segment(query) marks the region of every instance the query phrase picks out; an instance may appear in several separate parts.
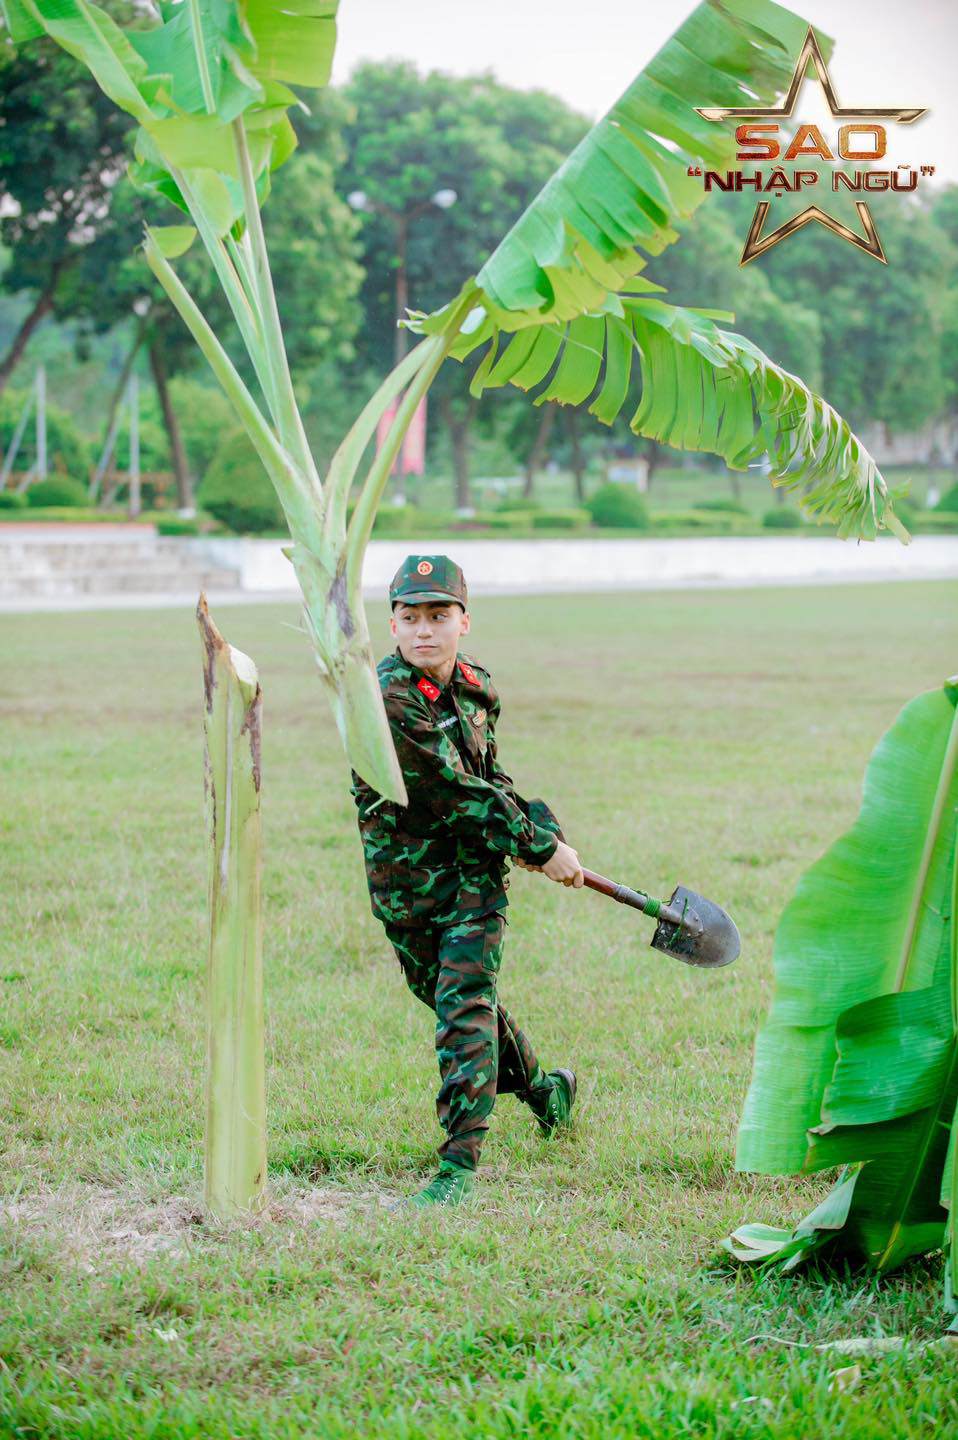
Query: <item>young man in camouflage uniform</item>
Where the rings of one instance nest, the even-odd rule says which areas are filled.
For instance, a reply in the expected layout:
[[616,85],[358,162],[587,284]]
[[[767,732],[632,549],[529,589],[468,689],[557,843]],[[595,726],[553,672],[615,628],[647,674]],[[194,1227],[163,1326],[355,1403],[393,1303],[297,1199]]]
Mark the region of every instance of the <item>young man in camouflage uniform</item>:
[[497,760],[495,728],[501,705],[489,673],[475,660],[459,653],[458,642],[470,629],[465,580],[459,567],[445,556],[408,556],[390,584],[391,630],[399,645],[378,667],[384,702],[408,794],[407,808],[385,800],[353,773],[353,786],[373,912],[383,924],[411,991],[437,1013],[436,1043],[441,1079],[436,1111],[446,1133],[437,1174],[409,1205],[458,1204],[469,1195],[497,1093],[513,1093],[528,1105],[546,1135],[569,1124],[577,1079],[570,1069],[543,1072],[528,1038],[496,996],[497,976],[502,958],[507,861],[544,873],[554,881],[578,887],[584,882],[578,856],[564,841],[558,822],[544,801],[522,799]]

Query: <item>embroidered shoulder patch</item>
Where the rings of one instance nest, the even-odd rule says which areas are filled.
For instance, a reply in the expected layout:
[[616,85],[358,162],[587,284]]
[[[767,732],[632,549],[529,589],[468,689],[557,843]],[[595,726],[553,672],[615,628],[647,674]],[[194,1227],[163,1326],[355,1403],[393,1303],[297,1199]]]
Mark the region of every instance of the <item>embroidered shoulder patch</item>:
[[464,661],[460,659],[458,662],[459,668],[467,682],[472,685],[479,686],[481,682],[473,668]]
[[441,693],[439,688],[431,681],[427,677],[423,676],[419,681],[416,688],[430,701],[435,701]]

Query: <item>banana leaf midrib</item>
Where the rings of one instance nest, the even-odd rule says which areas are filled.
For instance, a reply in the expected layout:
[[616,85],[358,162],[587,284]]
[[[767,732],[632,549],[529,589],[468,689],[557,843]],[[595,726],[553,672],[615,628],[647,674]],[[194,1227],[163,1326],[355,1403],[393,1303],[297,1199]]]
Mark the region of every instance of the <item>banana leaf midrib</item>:
[[889,1234],[887,1242],[879,1257],[874,1262],[875,1268],[881,1273],[894,1258],[897,1242],[906,1223],[903,1219],[919,1187],[929,1152],[935,1139],[938,1127],[942,1126],[950,1131],[951,1122],[942,1119],[943,1110],[949,1110],[954,1114],[956,1098],[956,1078],[958,1074],[958,1036],[953,1038],[952,1056],[939,1103],[929,1111],[916,1163],[908,1173],[905,1183],[897,1194],[894,1207],[897,1217]]
[[[913,959],[922,905],[935,850],[939,842],[944,809],[958,766],[958,706],[956,706],[950,735],[942,763],[942,769],[933,805],[906,928],[898,970],[892,989],[896,991],[905,989],[911,963]],[[952,974],[953,987],[955,978]]]
[[[954,1088],[958,1063],[958,1029],[954,1024],[958,977],[958,957],[955,944],[955,916],[952,912],[950,944],[951,954],[950,979],[953,1026],[951,1059],[938,1104],[929,1113],[915,1163],[907,1174],[896,1209],[897,1217],[883,1252],[876,1263],[879,1270],[883,1269],[893,1255],[898,1237],[902,1231],[903,1219],[919,1185],[939,1124],[949,1129],[955,1108]],[[904,990],[915,949],[919,915],[935,849],[938,843],[948,796],[953,787],[958,759],[958,705],[956,707],[948,743],[942,765],[942,773],[936,793],[929,831],[922,857],[922,863],[895,989]],[[953,845],[951,894],[953,898],[958,888],[958,837]],[[951,1118],[941,1119],[946,1106],[952,1113]]]

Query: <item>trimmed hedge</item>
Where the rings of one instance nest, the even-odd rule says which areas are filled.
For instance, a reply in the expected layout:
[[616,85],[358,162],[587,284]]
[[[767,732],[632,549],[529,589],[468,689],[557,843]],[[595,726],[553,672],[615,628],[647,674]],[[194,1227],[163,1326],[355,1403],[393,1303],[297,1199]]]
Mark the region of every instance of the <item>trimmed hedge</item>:
[[764,513],[762,523],[764,527],[769,529],[792,530],[801,528],[803,524],[803,518],[799,511],[787,506],[779,506]]
[[700,510],[749,516],[751,513],[748,507],[740,501],[733,498],[723,498],[719,498],[697,501],[694,506],[694,510]]
[[542,508],[534,498],[520,495],[504,497],[496,507],[499,512],[535,512]]
[[203,478],[196,495],[197,504],[237,534],[243,534],[285,529],[285,518],[274,488],[251,442],[243,431],[235,431],[223,437],[212,463]]
[[735,514],[720,512],[707,512],[697,509],[659,512],[652,516],[652,525],[656,528],[665,528],[698,529],[712,533],[726,533],[743,528],[743,518]]
[[492,512],[478,512],[468,521],[458,520],[454,523],[456,528],[461,528],[466,524],[472,528],[484,528],[508,533],[526,529],[531,521],[528,512],[518,511],[494,511]]
[[199,535],[200,531],[198,518],[190,518],[173,515],[157,515],[153,520],[159,535],[166,536]]
[[155,518],[146,513],[133,520],[125,512],[116,510],[104,511],[90,508],[68,507],[27,507],[5,510],[0,517],[0,524],[68,523],[85,525],[152,524]]
[[86,508],[90,505],[87,488],[78,482],[65,477],[61,478],[57,477],[35,482],[29,486],[26,493],[27,504],[31,507],[67,507]]
[[411,533],[416,526],[416,519],[423,519],[423,513],[411,505],[395,506],[386,504],[380,506],[376,514],[373,525],[373,534],[381,536],[390,535],[400,536]]
[[626,485],[610,482],[600,487],[589,499],[586,506],[594,525],[603,528],[648,528],[650,522],[648,508],[638,491]]
[[920,532],[929,533],[958,533],[958,511],[942,512],[937,510],[929,512],[922,512],[918,518],[917,528]]
[[533,529],[554,529],[569,530],[582,528],[590,522],[591,517],[589,511],[585,509],[570,508],[565,510],[543,511],[531,514],[530,518]]
[[[48,398],[46,409],[46,446],[48,473],[58,477],[88,476],[93,457],[90,443],[84,438],[72,416],[54,403]],[[28,398],[28,391],[8,388],[0,396],[0,448],[5,454]],[[13,474],[19,481],[35,462],[36,415],[34,409],[28,422],[14,465]],[[144,468],[150,468],[144,460]]]
[[20,509],[26,507],[26,496],[11,490],[2,490],[0,493],[0,509]]
[[958,512],[958,482],[945,492],[934,507],[936,512],[946,512],[953,513]]

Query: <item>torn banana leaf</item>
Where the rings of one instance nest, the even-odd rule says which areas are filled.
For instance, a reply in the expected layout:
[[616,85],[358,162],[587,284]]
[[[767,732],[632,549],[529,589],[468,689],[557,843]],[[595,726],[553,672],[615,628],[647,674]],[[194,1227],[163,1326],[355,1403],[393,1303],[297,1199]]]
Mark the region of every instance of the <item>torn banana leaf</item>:
[[[535,403],[586,404],[598,419],[609,425],[632,399],[632,431],[680,449],[703,450],[720,455],[731,468],[741,469],[769,454],[775,484],[794,489],[813,483],[801,503],[810,516],[837,524],[839,535],[873,538],[881,527],[909,539],[892,510],[885,482],[863,444],[830,406],[743,337],[708,323],[705,315],[646,298],[660,288],[642,273],[648,261],[678,239],[677,222],[690,217],[703,198],[702,180],[688,176],[690,167],[731,165],[735,151],[734,130],[702,119],[694,105],[733,106],[773,103],[786,89],[808,28],[806,21],[768,0],[704,0],[553,175],[479,271],[448,305],[430,314],[413,311],[408,323],[418,334],[446,333],[465,300],[470,308],[449,353],[461,361],[485,347],[472,382],[473,394],[505,383],[536,392]],[[831,54],[832,41],[819,33],[823,54]]]

